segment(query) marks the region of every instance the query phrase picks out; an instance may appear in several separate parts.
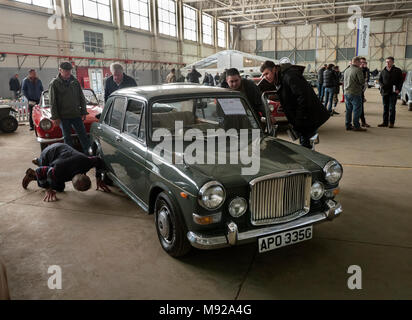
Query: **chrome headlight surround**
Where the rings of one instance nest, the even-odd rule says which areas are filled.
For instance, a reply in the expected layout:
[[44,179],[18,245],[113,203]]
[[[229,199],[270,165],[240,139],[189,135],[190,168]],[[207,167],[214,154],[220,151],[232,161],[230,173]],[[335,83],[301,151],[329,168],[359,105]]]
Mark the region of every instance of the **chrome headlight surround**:
[[323,169],[325,176],[326,181],[332,184],[336,184],[337,183],[341,180],[343,172],[343,169],[341,165],[336,160],[332,160],[327,163]]
[[40,128],[44,131],[48,131],[52,129],[53,125],[52,121],[50,119],[46,118],[45,118],[41,120],[39,124]]
[[224,188],[222,184],[217,181],[211,181],[202,186],[202,187],[199,191],[198,202],[201,206],[209,210],[215,210],[219,208],[223,205],[226,197],[226,193]]
[[236,197],[230,201],[228,208],[229,213],[232,217],[237,218],[241,216],[246,213],[248,205],[246,199],[245,199],[242,197]]
[[325,193],[325,189],[324,185],[320,182],[319,181],[315,181],[312,185],[310,191],[311,199],[316,201],[321,199],[324,195]]

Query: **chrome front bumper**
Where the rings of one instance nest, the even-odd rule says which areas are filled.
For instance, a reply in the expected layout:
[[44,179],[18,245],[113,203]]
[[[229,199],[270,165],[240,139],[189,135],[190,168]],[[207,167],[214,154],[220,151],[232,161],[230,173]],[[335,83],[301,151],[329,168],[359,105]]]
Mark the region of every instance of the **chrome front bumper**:
[[275,225],[243,232],[239,232],[236,223],[232,222],[228,223],[226,234],[219,236],[215,236],[211,237],[190,231],[187,235],[189,241],[193,247],[200,249],[214,249],[253,242],[259,237],[266,236],[273,234],[322,222],[325,220],[332,220],[341,214],[343,210],[341,204],[332,200],[328,200],[327,203],[328,208],[326,211],[304,216],[293,221],[279,225]]
[[40,143],[44,143],[47,144],[63,141],[64,139],[63,137],[59,138],[55,138],[53,139],[37,137],[37,141]]

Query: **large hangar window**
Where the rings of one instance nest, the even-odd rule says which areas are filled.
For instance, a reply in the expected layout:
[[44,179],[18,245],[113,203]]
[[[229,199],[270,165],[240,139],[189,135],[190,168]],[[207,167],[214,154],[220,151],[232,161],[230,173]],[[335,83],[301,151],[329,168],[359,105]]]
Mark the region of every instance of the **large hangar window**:
[[110,22],[112,21],[111,10],[110,0],[71,0],[71,12],[74,14],[81,15],[87,17],[104,21]]
[[145,30],[150,31],[149,14],[149,0],[123,0],[123,9],[124,25],[136,28]]
[[15,1],[28,4],[39,6],[47,8],[52,8],[53,6],[53,0],[13,0]]
[[87,52],[100,53],[104,53],[104,51],[103,34],[94,32],[84,31],[84,43],[85,51]]
[[213,20],[212,16],[206,14],[202,14],[202,35],[203,43],[211,45],[213,45]]
[[217,25],[217,32],[218,42],[218,46],[223,48],[226,47],[226,23],[222,21],[218,20]]
[[176,25],[176,2],[171,0],[158,0],[158,13],[159,33],[171,36],[175,38],[177,34]]
[[193,8],[189,6],[185,5],[183,5],[183,19],[184,35],[184,39],[193,41],[197,41],[197,11]]

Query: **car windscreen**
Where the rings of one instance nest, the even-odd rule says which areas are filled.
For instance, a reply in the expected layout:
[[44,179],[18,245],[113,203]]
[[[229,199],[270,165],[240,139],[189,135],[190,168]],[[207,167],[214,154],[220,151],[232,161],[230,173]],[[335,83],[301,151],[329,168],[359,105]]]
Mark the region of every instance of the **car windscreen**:
[[[92,90],[84,89],[83,88],[83,93],[85,97],[86,101],[87,104],[94,105],[99,105],[99,103],[93,91]],[[42,100],[43,98],[42,104],[41,102],[42,107],[50,107],[50,102],[49,91],[44,91]]]
[[[222,129],[226,131],[230,129],[234,129],[238,130],[243,129],[259,129],[260,127],[251,110],[243,99],[236,97],[232,98],[226,97],[205,97],[203,98],[195,98],[153,103],[151,110],[152,133],[158,129],[167,129],[172,135],[176,135],[176,129],[184,131],[177,133],[183,134],[190,129],[197,129],[201,131],[206,135],[208,129]],[[179,121],[178,128],[175,126]]]

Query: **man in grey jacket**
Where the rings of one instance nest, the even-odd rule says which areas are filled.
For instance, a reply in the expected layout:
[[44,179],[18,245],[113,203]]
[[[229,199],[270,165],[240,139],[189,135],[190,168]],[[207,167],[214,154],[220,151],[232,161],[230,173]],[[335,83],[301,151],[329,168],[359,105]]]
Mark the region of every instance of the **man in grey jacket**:
[[[344,88],[346,108],[346,130],[361,131],[366,131],[366,129],[361,127],[359,122],[362,111],[362,97],[364,82],[365,82],[363,73],[360,67],[361,63],[360,57],[353,57],[351,66],[344,71]],[[352,124],[352,112],[353,114],[353,127]]]
[[63,133],[64,141],[68,145],[73,146],[73,140],[71,134],[72,126],[77,134],[82,147],[85,154],[87,154],[90,144],[83,121],[85,120],[87,114],[86,101],[80,84],[76,78],[71,73],[72,66],[70,62],[64,62],[60,64],[59,74],[50,84],[49,91],[51,110],[51,119],[54,120],[56,125],[60,126]]

